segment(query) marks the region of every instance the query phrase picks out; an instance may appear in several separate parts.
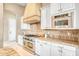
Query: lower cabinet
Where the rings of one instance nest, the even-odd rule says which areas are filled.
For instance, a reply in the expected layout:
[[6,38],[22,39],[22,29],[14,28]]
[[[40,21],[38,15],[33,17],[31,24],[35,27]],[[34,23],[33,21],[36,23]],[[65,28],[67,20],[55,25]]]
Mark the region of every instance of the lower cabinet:
[[71,50],[63,49],[62,52],[62,56],[75,56],[75,54],[76,52]]
[[35,42],[35,53],[38,55],[42,54],[41,53],[41,49],[42,49],[40,44],[41,42],[36,39]]
[[76,56],[76,48],[74,47],[68,46],[61,45],[63,46],[61,46],[57,45],[59,46],[52,44],[51,45],[51,54],[50,52],[51,56]]
[[53,56],[61,56],[62,55],[62,51],[61,47],[53,45],[51,45],[51,51],[50,55]]
[[18,35],[18,44],[22,46],[23,46],[23,36],[22,35]]
[[37,41],[36,44],[36,51],[35,51],[37,55],[44,56],[50,56],[50,43]]
[[42,50],[41,48],[41,52],[40,56],[50,56],[50,44],[46,42],[42,42],[41,46]]
[[38,39],[35,41],[35,45],[36,49],[35,47],[35,53],[40,56],[79,56],[79,48],[74,47],[66,45],[63,45],[51,43],[44,41],[42,41]]

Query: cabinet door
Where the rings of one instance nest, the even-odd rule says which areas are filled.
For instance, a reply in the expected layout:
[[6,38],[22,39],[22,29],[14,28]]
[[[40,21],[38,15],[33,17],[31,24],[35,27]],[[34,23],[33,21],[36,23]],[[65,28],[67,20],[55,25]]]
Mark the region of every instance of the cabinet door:
[[39,41],[36,42],[36,47],[35,45],[36,49],[35,50],[36,54],[40,55],[41,56],[49,56],[50,54],[50,44]]
[[50,10],[51,8],[50,13],[51,11],[51,16],[52,16],[60,11],[60,3],[51,3],[50,6],[51,6]]
[[41,48],[41,49],[40,53],[41,51],[40,56],[50,56],[50,44],[46,43],[47,42],[43,43],[42,41]]
[[62,52],[62,56],[75,56],[75,54],[76,52],[71,50],[63,49]]
[[62,55],[62,51],[60,47],[52,45],[51,48],[51,56],[61,56]]
[[21,25],[21,29],[24,30],[29,30],[30,28],[30,24],[22,23]]
[[40,55],[41,48],[40,43],[41,42],[36,39],[35,44],[35,53],[38,55]]
[[51,23],[50,10],[50,6],[51,5],[47,6],[46,7],[41,9],[41,28],[44,29],[51,29],[52,25],[51,27],[52,24]]
[[66,11],[69,10],[74,9],[74,3],[62,3],[60,4],[61,6],[62,11]]
[[52,27],[51,18],[50,9],[50,5],[46,7],[46,24],[47,28],[45,29],[51,29]]
[[18,44],[22,46],[23,46],[23,36],[19,35],[18,36]]
[[41,29],[45,29],[46,27],[46,8],[42,8],[41,11]]

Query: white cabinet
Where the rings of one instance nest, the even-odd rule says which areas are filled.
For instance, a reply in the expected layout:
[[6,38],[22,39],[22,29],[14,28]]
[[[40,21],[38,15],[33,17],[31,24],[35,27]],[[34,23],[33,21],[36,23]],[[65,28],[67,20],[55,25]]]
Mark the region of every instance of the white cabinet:
[[77,29],[79,29],[79,23],[78,25],[79,19],[79,3],[53,3],[49,4],[49,6],[47,6],[41,9],[41,28],[44,29],[52,29],[53,25],[52,27],[53,22],[51,21],[54,20],[50,18],[52,18],[52,16],[63,13],[68,12],[73,12],[72,15],[72,19],[71,24],[72,22],[71,26],[72,24],[72,28]]
[[36,43],[36,47],[35,45],[36,49],[35,51],[36,53],[37,54],[41,56],[50,56],[50,43],[44,42],[37,40]]
[[65,49],[63,49],[62,52],[62,56],[75,56],[75,54],[76,52],[71,50]]
[[23,46],[23,36],[22,35],[18,35],[18,44],[22,46]]
[[39,55],[41,54],[40,50],[41,52],[41,48],[40,44],[41,42],[36,39],[35,42],[35,52],[38,56]]
[[29,30],[30,28],[30,24],[22,23],[21,24],[21,29],[24,30]]
[[62,56],[76,56],[76,47],[68,46],[69,45],[64,45],[62,49]]
[[62,50],[60,49],[63,49],[59,46],[56,46],[52,44],[51,47],[51,56],[61,56],[62,54]]
[[42,8],[41,11],[41,29],[45,29],[47,24],[46,21],[46,8]]
[[52,3],[48,5],[48,6],[41,8],[41,29],[52,29],[53,25],[52,17],[50,16],[53,16],[57,14],[57,13],[61,13],[66,11],[71,10],[75,8],[75,4],[73,3]]
[[50,7],[51,16],[59,12],[60,10],[60,3],[52,3],[51,2]]
[[51,56],[74,56],[79,55],[79,48],[74,47],[66,45],[62,45],[54,44],[56,45],[52,44],[51,45],[51,54],[50,52]]
[[70,10],[75,8],[75,4],[73,3],[52,3],[50,4],[51,8],[51,16],[56,15],[54,14],[58,13]]
[[50,9],[50,6],[51,5],[47,6],[41,9],[41,29],[50,29],[52,24],[51,23]]
[[79,56],[79,48],[74,47],[66,45],[59,44],[47,42],[48,41],[43,41],[37,38],[35,38],[35,53],[40,56]]
[[50,5],[46,7],[46,24],[47,28],[45,29],[51,29],[52,27],[52,23],[51,16],[50,12],[51,14],[50,9]]
[[41,47],[42,48],[41,53],[40,55],[43,56],[50,56],[50,43],[46,42],[42,42]]
[[23,17],[21,17],[20,26],[21,30],[29,30],[30,28],[30,24],[28,24],[23,22]]
[[64,11],[70,10],[75,8],[75,4],[73,3],[61,3],[60,6],[61,6],[61,10]]

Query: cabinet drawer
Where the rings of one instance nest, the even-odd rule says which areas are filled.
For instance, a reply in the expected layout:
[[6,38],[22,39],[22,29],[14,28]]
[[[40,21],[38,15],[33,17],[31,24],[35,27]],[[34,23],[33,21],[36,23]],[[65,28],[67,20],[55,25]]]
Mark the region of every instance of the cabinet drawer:
[[65,45],[64,44],[63,49],[65,49],[75,51],[76,49],[76,48],[71,46]]
[[62,56],[75,56],[76,54],[75,55],[76,52],[71,50],[63,49],[62,52]]

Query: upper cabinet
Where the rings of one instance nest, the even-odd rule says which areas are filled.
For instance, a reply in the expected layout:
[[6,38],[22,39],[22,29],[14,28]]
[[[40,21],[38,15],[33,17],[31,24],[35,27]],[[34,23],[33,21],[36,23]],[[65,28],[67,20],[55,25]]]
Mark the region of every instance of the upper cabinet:
[[57,13],[58,13],[70,10],[75,8],[74,3],[52,3],[50,4],[51,6],[51,15],[53,15]]
[[61,29],[59,28],[68,29],[73,29],[71,28],[75,29],[79,29],[79,23],[78,25],[79,21],[79,4],[77,3],[51,3],[47,5],[46,6],[41,8],[41,28],[44,29],[54,29],[52,28],[57,29]]
[[41,9],[41,29],[51,29],[51,22],[50,9],[50,5],[48,5],[42,8]]
[[21,25],[20,23],[21,27],[20,26],[21,30],[30,30],[30,24],[28,24],[23,22],[23,17],[21,17]]
[[22,23],[21,24],[21,29],[24,30],[30,30],[30,24]]
[[40,10],[41,4],[35,3],[28,3],[25,8],[24,15],[24,22],[27,23],[35,23],[40,21]]
[[46,21],[46,8],[42,8],[41,11],[41,29],[45,29],[47,27],[46,24],[47,24]]
[[59,12],[61,8],[60,7],[60,3],[51,3],[50,5],[50,9],[51,15],[53,15]]
[[64,11],[71,10],[75,8],[74,3],[61,3],[60,6],[61,10]]

